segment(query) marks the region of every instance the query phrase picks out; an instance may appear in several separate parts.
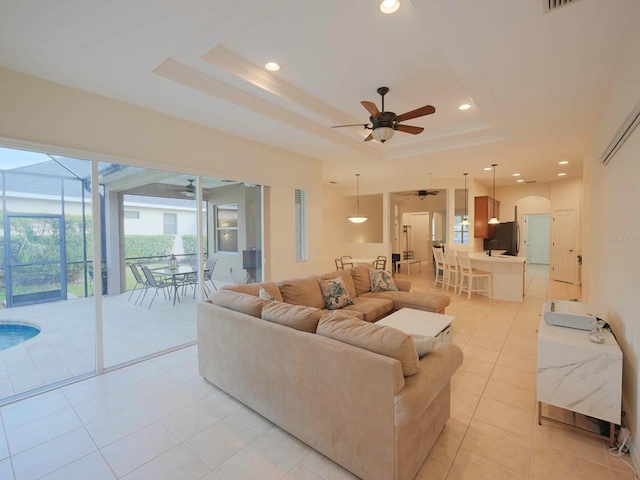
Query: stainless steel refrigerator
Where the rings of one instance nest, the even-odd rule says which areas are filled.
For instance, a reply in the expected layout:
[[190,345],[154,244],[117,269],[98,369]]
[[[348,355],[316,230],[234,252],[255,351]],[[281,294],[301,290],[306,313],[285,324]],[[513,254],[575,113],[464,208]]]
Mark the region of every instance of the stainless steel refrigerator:
[[[519,250],[520,232],[518,222],[512,221],[514,222],[504,222],[496,225],[494,239],[497,240],[500,245],[500,249],[507,249],[506,255],[518,256]],[[496,248],[495,243],[494,244],[493,248]]]

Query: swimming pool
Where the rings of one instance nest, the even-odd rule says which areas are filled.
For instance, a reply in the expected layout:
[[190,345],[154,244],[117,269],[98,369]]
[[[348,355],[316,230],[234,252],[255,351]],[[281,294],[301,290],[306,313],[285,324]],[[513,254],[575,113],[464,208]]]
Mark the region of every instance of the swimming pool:
[[34,337],[40,333],[40,329],[35,327],[21,324],[0,323],[0,351],[5,350],[16,345],[17,345]]

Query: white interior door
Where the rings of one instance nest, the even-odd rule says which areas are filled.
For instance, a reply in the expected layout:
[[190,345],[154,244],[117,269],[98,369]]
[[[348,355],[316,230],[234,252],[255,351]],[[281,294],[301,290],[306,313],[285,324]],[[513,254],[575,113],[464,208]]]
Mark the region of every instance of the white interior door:
[[411,214],[411,243],[415,259],[426,260],[430,260],[431,258],[429,251],[431,243],[430,240],[430,235],[429,212],[416,212]]
[[550,215],[526,215],[527,233],[527,262],[531,264],[549,264],[550,258]]
[[555,280],[577,284],[577,275],[578,271],[576,245],[575,247],[576,233],[576,213],[575,209],[569,209],[565,210],[557,210],[552,212],[552,243],[551,247],[552,255],[552,278]]

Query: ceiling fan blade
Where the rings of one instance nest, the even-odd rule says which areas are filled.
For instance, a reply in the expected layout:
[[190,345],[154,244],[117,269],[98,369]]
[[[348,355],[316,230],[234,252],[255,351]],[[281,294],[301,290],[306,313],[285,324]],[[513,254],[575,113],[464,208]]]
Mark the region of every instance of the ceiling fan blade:
[[359,126],[363,126],[365,127],[369,125],[370,124],[367,123],[363,124],[351,124],[343,125],[331,126],[331,128],[339,128],[346,127]]
[[423,127],[410,126],[406,125],[396,125],[396,129],[403,132],[416,135],[424,131]]
[[369,134],[364,140],[365,142],[368,141],[372,140],[373,139],[373,135],[371,134]]
[[361,101],[361,103],[364,107],[371,115],[372,117],[377,118],[382,118],[382,115],[375,104],[375,103],[367,101]]
[[397,116],[396,121],[399,122],[419,117],[435,113],[436,109],[430,105],[425,106],[417,109]]

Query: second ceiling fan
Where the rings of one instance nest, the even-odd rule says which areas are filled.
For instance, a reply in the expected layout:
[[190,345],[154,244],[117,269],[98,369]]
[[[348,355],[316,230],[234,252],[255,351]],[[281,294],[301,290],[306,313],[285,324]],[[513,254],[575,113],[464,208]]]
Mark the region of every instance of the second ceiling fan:
[[384,97],[389,91],[389,87],[381,87],[376,90],[382,97],[382,110],[381,112],[373,102],[365,101],[360,102],[371,115],[370,118],[371,126],[369,123],[332,126],[332,128],[338,128],[352,126],[362,126],[373,131],[363,141],[368,141],[375,139],[383,143],[390,139],[394,134],[396,130],[416,135],[424,131],[424,127],[420,127],[405,125],[401,125],[400,122],[435,113],[436,109],[432,105],[427,105],[417,109],[398,115],[393,112],[384,110]]

